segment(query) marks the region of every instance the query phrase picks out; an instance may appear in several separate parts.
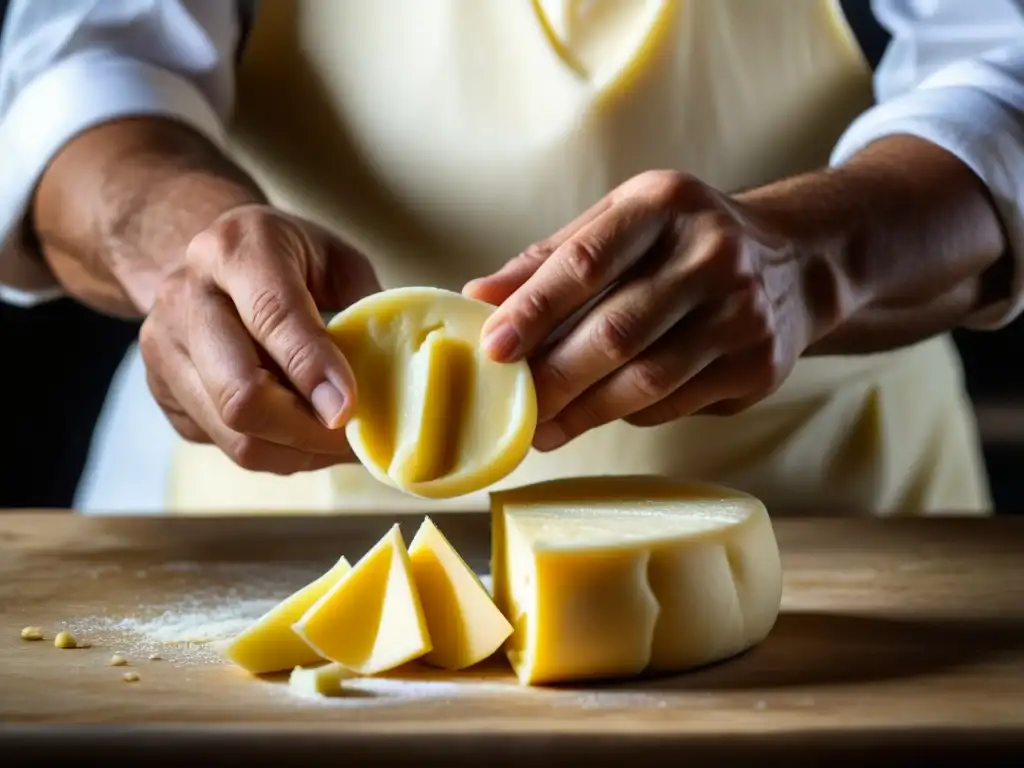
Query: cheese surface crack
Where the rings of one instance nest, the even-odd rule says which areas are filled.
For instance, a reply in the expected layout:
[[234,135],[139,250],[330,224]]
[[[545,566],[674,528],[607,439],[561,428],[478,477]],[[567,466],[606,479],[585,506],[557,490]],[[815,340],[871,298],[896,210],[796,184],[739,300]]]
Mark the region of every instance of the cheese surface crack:
[[371,295],[334,317],[327,328],[354,371],[358,390],[354,411],[345,432],[356,456],[373,476],[388,485],[420,498],[450,498],[468,494],[498,482],[514,470],[528,454],[536,426],[536,398],[532,375],[526,362],[507,364],[492,362],[480,347],[481,329],[495,307],[449,291],[430,288],[399,288]]

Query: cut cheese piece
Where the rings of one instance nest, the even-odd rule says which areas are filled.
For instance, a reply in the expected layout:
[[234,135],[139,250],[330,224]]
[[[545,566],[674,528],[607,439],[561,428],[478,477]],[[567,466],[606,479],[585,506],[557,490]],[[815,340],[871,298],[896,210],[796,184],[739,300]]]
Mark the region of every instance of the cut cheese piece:
[[353,677],[354,673],[337,663],[328,663],[310,667],[295,667],[289,677],[289,686],[292,691],[300,695],[308,697],[315,697],[319,696],[334,697],[343,695],[343,680]]
[[465,669],[489,657],[497,651],[512,632],[512,626],[498,609],[481,581],[428,516],[423,522],[409,548],[414,579],[421,599],[433,648],[423,659],[428,664],[450,670]]
[[409,555],[397,523],[342,579],[303,615],[293,627],[294,631],[322,657],[360,674],[371,675],[387,671],[422,656],[431,650],[431,643],[420,599],[413,578]]
[[782,581],[780,554],[770,520],[763,504],[749,495],[716,486],[678,483],[650,477],[593,477],[553,481],[492,494],[492,575],[496,603],[515,627],[505,650],[521,682],[530,684],[686,670],[732,656],[763,640],[774,625],[781,605]]
[[481,329],[495,307],[449,291],[431,288],[400,288],[374,294],[353,305],[333,319],[327,328],[353,368],[358,390],[354,411],[345,431],[357,458],[379,481],[415,496],[438,499],[465,495],[494,484],[512,472],[527,455],[535,432],[537,408],[533,379],[527,363],[502,364],[492,361],[480,348]]
[[292,626],[310,607],[333,587],[350,571],[351,567],[347,559],[342,556],[333,567],[319,578],[287,598],[230,641],[224,651],[229,660],[253,674],[263,674],[288,670],[298,666],[310,665],[322,660],[321,656],[315,651],[293,631]]

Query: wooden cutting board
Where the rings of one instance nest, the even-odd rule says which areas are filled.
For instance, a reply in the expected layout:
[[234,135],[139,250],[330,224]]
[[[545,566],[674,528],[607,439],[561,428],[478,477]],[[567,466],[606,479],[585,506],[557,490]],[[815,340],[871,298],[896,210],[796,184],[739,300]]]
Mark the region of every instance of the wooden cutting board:
[[[663,679],[544,689],[520,687],[500,661],[457,676],[410,668],[385,679],[365,681],[347,697],[321,701],[297,699],[282,682],[253,678],[221,662],[204,639],[221,637],[346,554],[354,563],[396,517],[94,518],[58,513],[0,514],[0,728],[0,755],[46,757],[89,750],[142,759],[171,753],[189,759],[227,748],[234,759],[256,756],[312,762],[407,758],[491,764],[562,759],[568,754],[641,763],[685,756],[688,764],[786,756],[792,761],[861,760],[881,750],[914,758],[962,756],[977,761],[996,749],[1024,750],[1024,520],[776,520],[786,570],[784,612],[766,642],[736,659],[694,673]],[[488,518],[466,513],[432,516],[474,567],[487,572]],[[92,648],[60,651],[51,642],[56,630],[68,626]],[[23,642],[18,633],[26,624],[43,627],[45,642]],[[399,515],[407,539],[420,518]],[[115,651],[129,657],[129,667],[107,666]],[[127,670],[139,673],[138,683],[121,680]]]

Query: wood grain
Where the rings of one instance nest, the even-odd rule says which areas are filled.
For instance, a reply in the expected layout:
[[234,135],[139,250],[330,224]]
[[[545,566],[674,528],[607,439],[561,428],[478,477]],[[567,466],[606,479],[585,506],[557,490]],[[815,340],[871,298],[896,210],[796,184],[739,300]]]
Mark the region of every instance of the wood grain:
[[[242,596],[282,594],[328,567],[342,553],[354,561],[398,518],[410,538],[419,517],[93,518],[60,513],[0,514],[0,749],[4,755],[55,756],[58,751],[101,751],[141,759],[167,753],[189,758],[217,751],[318,763],[344,753],[347,759],[378,759],[506,764],[591,756],[640,763],[685,755],[688,764],[785,756],[789,763],[864,759],[872,755],[988,759],[995,751],[1024,750],[1024,520],[776,520],[786,573],[783,614],[769,638],[753,651],[716,666],[677,677],[549,689],[521,688],[500,661],[456,677],[409,668],[386,690],[319,703],[296,699],[281,682],[255,679],[192,648],[166,647],[163,661],[147,661],[145,654],[155,643],[111,626],[122,619],[145,618],[193,599],[228,606]],[[487,516],[460,513],[432,516],[474,567],[487,571],[488,532]],[[57,650],[51,638],[66,622],[94,644],[90,649]],[[113,652],[127,652],[142,680],[128,685],[107,661]],[[30,643],[18,636],[23,625],[43,626],[47,641]]]

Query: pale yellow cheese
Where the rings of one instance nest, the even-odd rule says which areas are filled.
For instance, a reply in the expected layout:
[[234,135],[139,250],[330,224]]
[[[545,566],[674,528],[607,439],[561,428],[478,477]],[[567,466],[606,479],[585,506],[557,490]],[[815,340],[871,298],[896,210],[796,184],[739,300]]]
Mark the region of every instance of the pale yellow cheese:
[[422,498],[448,498],[472,493],[499,481],[513,471],[528,454],[536,425],[536,399],[532,375],[527,363],[502,364],[492,361],[480,347],[482,326],[495,307],[449,291],[431,288],[401,288],[370,295],[333,318],[328,329],[354,370],[358,391],[354,412],[345,432],[357,457],[379,481]]
[[310,665],[322,660],[319,654],[315,651],[292,630],[292,626],[311,606],[331,589],[352,568],[346,558],[342,556],[335,565],[322,576],[285,599],[237,636],[226,646],[224,653],[232,662],[254,674],[263,674],[288,670],[298,666]]
[[770,519],[760,500],[726,488],[641,477],[592,477],[547,482],[492,495],[492,577],[496,602],[515,627],[505,650],[521,682],[531,684],[686,670],[730,657],[763,640],[774,625],[781,605],[782,579],[780,555]]
[[431,643],[423,610],[413,576],[409,555],[397,523],[368,553],[293,625],[294,631],[322,657],[360,674],[371,675],[387,671],[431,652]]
[[450,670],[464,669],[484,660],[496,652],[512,632],[512,627],[498,609],[481,581],[432,521],[427,516],[410,544],[409,552],[414,578],[422,603],[433,648],[423,659],[428,664]]
[[292,691],[302,696],[313,697],[319,696],[332,697],[343,695],[343,681],[354,676],[352,672],[341,665],[336,663],[328,663],[309,667],[296,666],[289,676],[289,686]]

